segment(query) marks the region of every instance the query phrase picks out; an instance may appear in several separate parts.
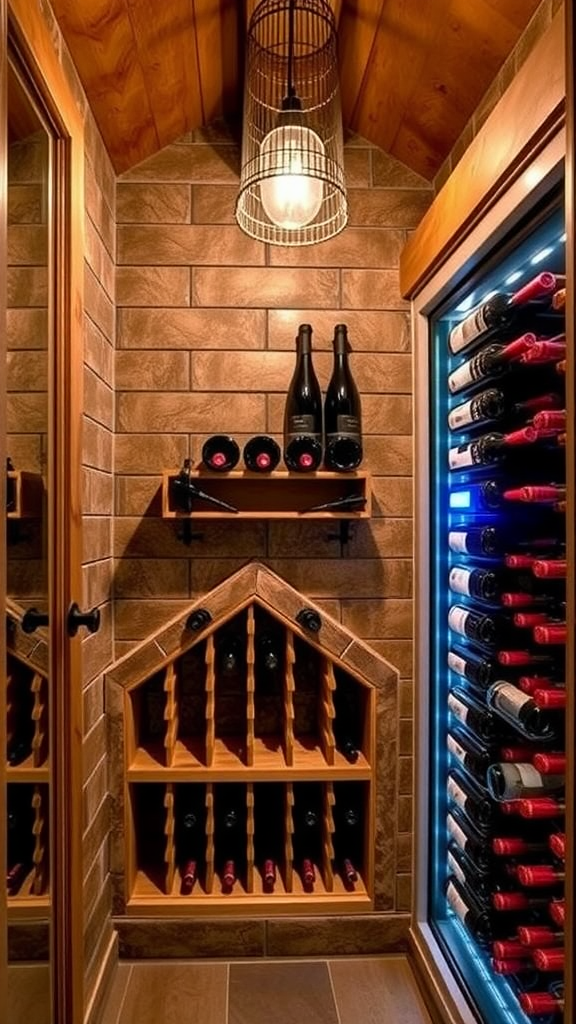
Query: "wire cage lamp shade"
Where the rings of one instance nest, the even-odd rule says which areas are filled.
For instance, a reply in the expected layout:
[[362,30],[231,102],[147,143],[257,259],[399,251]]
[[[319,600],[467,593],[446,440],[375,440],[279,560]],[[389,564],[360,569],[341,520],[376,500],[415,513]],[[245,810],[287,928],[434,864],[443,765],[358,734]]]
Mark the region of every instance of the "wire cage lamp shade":
[[342,121],[338,75],[336,25],[333,12],[327,0],[260,0],[249,22],[246,59],[240,188],[236,206],[236,220],[247,234],[262,241],[283,246],[312,244],[330,238],[345,227],[348,216],[344,174]]

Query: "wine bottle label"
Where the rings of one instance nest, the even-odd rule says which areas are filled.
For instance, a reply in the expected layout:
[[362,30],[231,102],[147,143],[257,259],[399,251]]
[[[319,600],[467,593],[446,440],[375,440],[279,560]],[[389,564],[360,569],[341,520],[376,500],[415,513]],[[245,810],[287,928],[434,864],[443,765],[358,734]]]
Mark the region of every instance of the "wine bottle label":
[[356,416],[346,414],[344,415],[337,415],[336,424],[336,431],[327,435],[327,437],[340,436],[350,436],[357,437],[360,432],[360,423],[358,417]]
[[446,897],[449,905],[460,920],[465,924],[469,909],[453,885],[449,881],[446,891]]
[[477,446],[475,442],[472,442],[454,447],[449,450],[448,459],[450,469],[459,469],[474,465],[476,464],[477,460],[476,456]]
[[467,541],[468,531],[450,531],[448,535],[448,545],[451,550],[458,553],[468,553]]
[[462,869],[456,860],[451,851],[448,851],[447,856],[447,862],[450,873],[454,875],[461,883],[466,884],[466,877]]
[[454,694],[450,693],[447,701],[450,712],[461,722],[466,723],[468,718],[469,710]]
[[454,606],[450,608],[448,615],[448,624],[450,629],[462,635],[466,635],[466,625],[471,613],[467,610],[458,606]]
[[518,718],[523,708],[530,703],[532,698],[518,689],[514,685],[505,683],[498,685],[493,694],[493,703],[497,710],[516,718]]
[[468,839],[464,832],[452,816],[452,815],[448,813],[446,821],[448,831],[450,835],[454,840],[461,850],[465,850],[467,845]]
[[485,318],[485,306],[480,306],[479,308],[451,330],[449,336],[449,347],[452,353],[456,354],[469,344],[482,333],[488,329],[488,325]]
[[289,419],[289,431],[290,435],[297,436],[303,434],[311,434],[315,436],[317,435],[315,419],[314,415],[310,414],[300,414],[302,415],[291,416]]
[[474,412],[475,398],[458,406],[451,410],[448,417],[448,425],[451,430],[457,430],[473,422],[476,418]]
[[460,762],[465,765],[467,754],[467,752],[450,733],[448,734],[447,741],[447,747],[449,752]]
[[466,805],[467,796],[458,784],[453,778],[449,778],[447,785],[447,793],[449,798],[460,807],[464,809]]
[[447,659],[449,668],[461,676],[465,676],[466,668],[466,660],[453,652],[448,652],[448,657]]
[[538,790],[542,789],[542,777],[538,771],[529,763],[516,763],[511,765],[502,764],[501,769],[504,776],[506,788],[505,789],[504,798],[509,800],[518,799],[522,797],[527,789],[531,790]]
[[475,364],[474,360],[469,360],[461,366],[448,375],[448,386],[449,390],[452,394],[456,393],[466,387],[476,379]]
[[470,579],[473,571],[460,567],[455,567],[451,569],[449,576],[449,586],[452,591],[463,595],[470,596]]

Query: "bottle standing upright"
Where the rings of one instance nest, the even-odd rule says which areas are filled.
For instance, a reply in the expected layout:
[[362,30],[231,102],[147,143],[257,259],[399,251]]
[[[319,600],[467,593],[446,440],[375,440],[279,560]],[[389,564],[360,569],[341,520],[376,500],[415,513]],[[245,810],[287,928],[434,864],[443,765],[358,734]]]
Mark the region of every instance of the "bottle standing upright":
[[335,328],[333,341],[334,357],[333,370],[326,394],[324,408],[325,442],[325,465],[327,469],[340,472],[354,471],[362,462],[361,403],[357,387],[350,369],[348,359],[349,347],[346,324],[338,324]]
[[308,472],[316,470],[321,465],[322,457],[323,416],[321,392],[312,362],[312,328],[308,323],[299,326],[296,342],[297,354],[296,366],[289,387],[285,406],[284,421],[284,460],[289,470],[300,472]]

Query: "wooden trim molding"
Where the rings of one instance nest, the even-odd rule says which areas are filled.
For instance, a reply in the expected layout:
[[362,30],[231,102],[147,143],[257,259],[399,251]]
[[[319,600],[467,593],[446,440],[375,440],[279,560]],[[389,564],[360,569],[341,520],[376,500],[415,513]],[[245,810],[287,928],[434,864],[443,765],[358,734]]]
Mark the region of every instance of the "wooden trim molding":
[[50,576],[50,666],[52,713],[50,732],[52,821],[51,880],[52,902],[51,956],[52,976],[52,1020],[78,1024],[83,1021],[82,815],[82,703],[81,638],[69,639],[66,629],[67,612],[72,600],[81,601],[81,443],[83,336],[84,185],[84,137],[83,122],[55,50],[52,36],[37,4],[26,0],[8,0],[8,31],[14,47],[26,67],[53,131],[53,178],[55,202],[54,351],[51,368],[49,415],[52,442],[49,470],[52,492],[50,500],[52,560]]
[[400,260],[400,286],[403,297],[410,298],[423,286],[437,267],[493,205],[502,193],[522,172],[528,158],[532,159],[556,131],[564,116],[565,100],[565,49],[564,12],[560,10],[529,56],[506,92],[478,133],[404,248]]
[[[6,226],[7,220],[7,72],[6,48],[3,44],[0,48],[0,255],[2,268],[7,266]],[[0,662],[3,674],[6,661],[5,599],[6,595],[6,531],[3,527],[0,538],[0,609],[2,616],[2,627],[0,631]],[[0,898],[0,992],[7,993],[7,899],[5,885]],[[6,394],[4,385],[0,391],[0,465],[2,469],[2,483],[0,487],[0,508],[6,509],[6,475],[4,471],[6,464]],[[0,280],[0,364],[4,369],[6,365],[6,274],[1,273]],[[6,748],[6,687],[2,686],[0,694],[0,749],[3,753]],[[0,877],[4,878],[6,874],[6,817],[3,813],[0,820]],[[6,40],[6,0],[0,0],[0,39]],[[6,777],[6,763],[3,756],[0,760],[0,792],[5,793]]]

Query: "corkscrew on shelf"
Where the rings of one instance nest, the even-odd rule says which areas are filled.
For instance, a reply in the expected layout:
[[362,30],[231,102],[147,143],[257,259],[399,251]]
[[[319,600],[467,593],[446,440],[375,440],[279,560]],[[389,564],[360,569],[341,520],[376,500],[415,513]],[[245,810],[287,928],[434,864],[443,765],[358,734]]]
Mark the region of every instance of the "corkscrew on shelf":
[[[239,513],[238,508],[210,494],[202,489],[191,479],[191,459],[185,459],[182,469],[177,477],[172,480],[172,488],[177,507],[181,510],[190,514],[193,512],[193,503],[195,499],[232,513]],[[203,540],[203,533],[193,533],[189,519],[181,524],[177,537],[189,546],[193,540]]]

